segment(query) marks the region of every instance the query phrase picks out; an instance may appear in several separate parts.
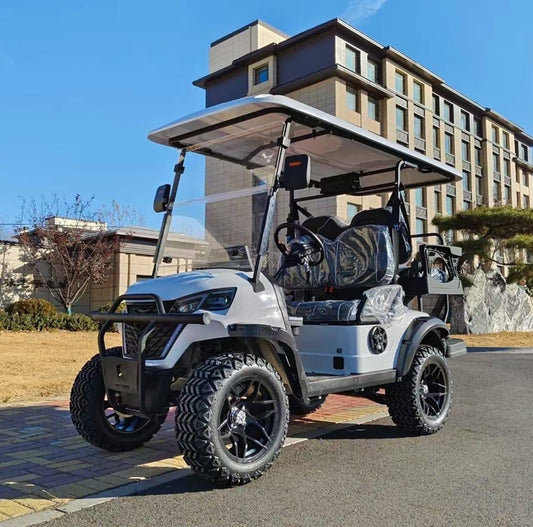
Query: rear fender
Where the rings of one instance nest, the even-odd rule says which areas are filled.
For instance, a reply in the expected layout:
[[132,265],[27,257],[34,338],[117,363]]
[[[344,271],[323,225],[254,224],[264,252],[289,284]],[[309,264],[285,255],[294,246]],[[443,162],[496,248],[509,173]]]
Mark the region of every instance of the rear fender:
[[418,348],[422,344],[428,344],[440,350],[445,356],[447,352],[446,340],[449,335],[449,331],[446,325],[439,319],[435,317],[426,317],[413,320],[405,333],[401,344],[396,366],[398,381],[410,370],[414,356]]

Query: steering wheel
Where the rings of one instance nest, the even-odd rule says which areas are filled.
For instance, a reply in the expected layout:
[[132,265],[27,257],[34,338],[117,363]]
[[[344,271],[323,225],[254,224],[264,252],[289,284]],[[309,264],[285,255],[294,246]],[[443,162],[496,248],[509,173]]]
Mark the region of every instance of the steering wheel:
[[[282,223],[274,230],[274,241],[277,248],[285,257],[290,259],[296,257],[299,263],[311,267],[319,265],[324,260],[325,254],[325,249],[322,240],[313,232],[304,226],[293,223]],[[302,233],[310,237],[313,243],[311,245],[313,250],[307,251],[300,246],[300,250],[296,249],[295,254],[287,248],[287,246],[279,241],[279,232],[284,229],[293,229]],[[319,256],[316,260],[310,257],[319,252]]]

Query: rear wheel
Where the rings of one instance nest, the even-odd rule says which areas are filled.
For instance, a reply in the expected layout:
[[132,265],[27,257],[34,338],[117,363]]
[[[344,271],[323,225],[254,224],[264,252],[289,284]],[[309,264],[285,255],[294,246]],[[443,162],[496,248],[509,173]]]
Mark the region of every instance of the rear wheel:
[[279,454],[287,433],[289,413],[287,396],[280,377],[271,365],[261,358],[246,354],[216,356],[206,360],[191,373],[178,399],[176,415],[176,433],[178,445],[183,452],[185,460],[193,470],[214,482],[227,485],[241,485],[259,477],[269,468]]
[[321,408],[326,401],[327,395],[319,396],[314,397],[310,398],[310,402],[307,404],[301,399],[292,395],[289,398],[289,403],[291,415],[306,415],[314,412]]
[[447,361],[440,350],[434,347],[426,345],[420,345],[415,355],[411,368],[401,381],[387,386],[386,391],[387,404],[391,418],[401,428],[414,435],[428,435],[436,432],[442,428],[449,415],[452,399],[452,380]]
[[[100,359],[100,355],[96,355],[84,365],[75,380],[71,391],[70,404],[71,419],[79,434],[90,443],[102,449],[115,452],[132,450],[141,446],[152,438],[154,434],[158,432],[167,415],[168,409],[155,419],[151,419],[122,414],[113,409],[107,399]],[[108,354],[121,357],[121,347],[107,349]]]

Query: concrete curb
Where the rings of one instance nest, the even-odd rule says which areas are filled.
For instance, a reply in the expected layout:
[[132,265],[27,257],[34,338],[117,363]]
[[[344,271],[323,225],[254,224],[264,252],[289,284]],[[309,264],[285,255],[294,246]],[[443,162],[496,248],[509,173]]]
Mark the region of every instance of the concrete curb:
[[[114,488],[86,497],[74,500],[62,506],[33,513],[0,522],[1,527],[28,527],[40,524],[63,516],[67,514],[95,506],[110,501],[114,499],[149,490],[163,484],[190,476],[195,473],[187,468],[182,468],[148,479]],[[342,429],[357,425],[365,424],[389,416],[386,410],[352,420],[309,431],[295,437],[287,437],[284,447],[291,446]]]

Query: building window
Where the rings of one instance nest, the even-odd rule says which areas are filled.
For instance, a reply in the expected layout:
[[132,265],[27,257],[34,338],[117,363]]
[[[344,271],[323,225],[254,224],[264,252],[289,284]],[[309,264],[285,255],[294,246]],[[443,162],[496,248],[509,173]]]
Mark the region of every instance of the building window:
[[378,121],[379,121],[379,104],[378,100],[372,97],[368,97],[368,117],[373,120]]
[[253,72],[254,85],[257,85],[268,81],[269,77],[269,71],[268,64],[265,64],[254,69]]
[[433,107],[433,111],[435,115],[440,116],[440,102],[439,97],[435,94],[433,94],[432,97]]
[[349,110],[353,111],[357,111],[357,91],[353,88],[347,85],[346,90],[346,105],[348,109]]
[[494,153],[492,154],[493,160],[493,171],[499,173],[500,173],[500,157],[498,154]]
[[500,186],[498,182],[493,182],[493,200],[497,202],[500,200]]
[[495,143],[499,143],[498,130],[495,126],[492,126],[491,131],[491,135],[492,141]]
[[361,206],[357,204],[351,203],[347,203],[347,221],[349,221],[361,210]]
[[441,193],[437,191],[435,191],[434,194],[434,204],[435,214],[441,214],[442,210],[441,209]]
[[463,210],[467,210],[472,208],[472,203],[466,200],[464,200],[463,203]]
[[507,177],[511,176],[510,175],[510,162],[508,159],[504,159],[503,164],[503,175]]
[[452,216],[454,211],[455,206],[454,205],[454,197],[447,195],[446,198],[446,212],[447,216]]
[[523,186],[528,186],[528,173],[526,171],[522,171],[522,182]]
[[454,155],[454,139],[453,135],[449,134],[450,133],[445,133],[445,153]]
[[416,233],[419,234],[423,234],[427,232],[425,220],[420,218],[416,218]]
[[470,161],[470,145],[468,142],[464,141],[462,141],[462,157],[463,161]]
[[367,78],[372,81],[376,83],[379,83],[380,76],[379,73],[379,64],[376,62],[372,60],[368,59],[367,64]]
[[471,191],[471,185],[470,176],[470,172],[466,171],[464,171],[462,172],[463,182],[463,186],[464,190]]
[[482,149],[477,147],[474,149],[475,157],[475,165],[481,167],[482,165]]
[[528,148],[524,145],[522,145],[522,159],[525,159],[523,160],[528,161]]
[[510,196],[510,187],[509,187],[505,185],[503,187],[503,200],[502,200],[504,205],[509,204],[510,204],[511,201]]
[[461,111],[461,127],[463,130],[470,131],[470,117],[468,113],[464,111]]
[[454,121],[453,116],[453,106],[450,102],[444,101],[443,110],[443,116],[445,120],[451,123],[455,122]]
[[414,80],[413,85],[413,99],[416,103],[423,104],[424,104],[424,88],[422,84]]
[[422,139],[426,138],[425,137],[424,122],[424,118],[421,117],[415,114],[414,119],[414,131],[415,137]]
[[440,129],[436,127],[434,127],[433,130],[433,146],[436,148],[440,148]]
[[481,137],[482,137],[482,123],[481,119],[475,118],[474,119],[474,132],[476,136]]
[[418,188],[416,189],[415,190],[415,205],[419,207],[425,207],[426,205],[425,197],[424,193],[423,188]]
[[478,195],[482,195],[483,193],[482,186],[482,178],[478,177],[476,177],[476,194]]
[[396,107],[396,128],[397,130],[406,131],[407,129],[407,117],[406,110],[400,107]]
[[503,131],[502,134],[502,144],[505,149],[509,149],[509,135],[507,132]]
[[527,195],[523,195],[522,198],[522,208],[527,209],[529,208],[529,199]]
[[395,88],[396,92],[400,93],[405,95],[406,79],[405,75],[397,71],[396,70],[395,79]]
[[359,74],[360,70],[360,52],[357,50],[349,46],[346,46],[345,55],[345,64],[348,69]]

